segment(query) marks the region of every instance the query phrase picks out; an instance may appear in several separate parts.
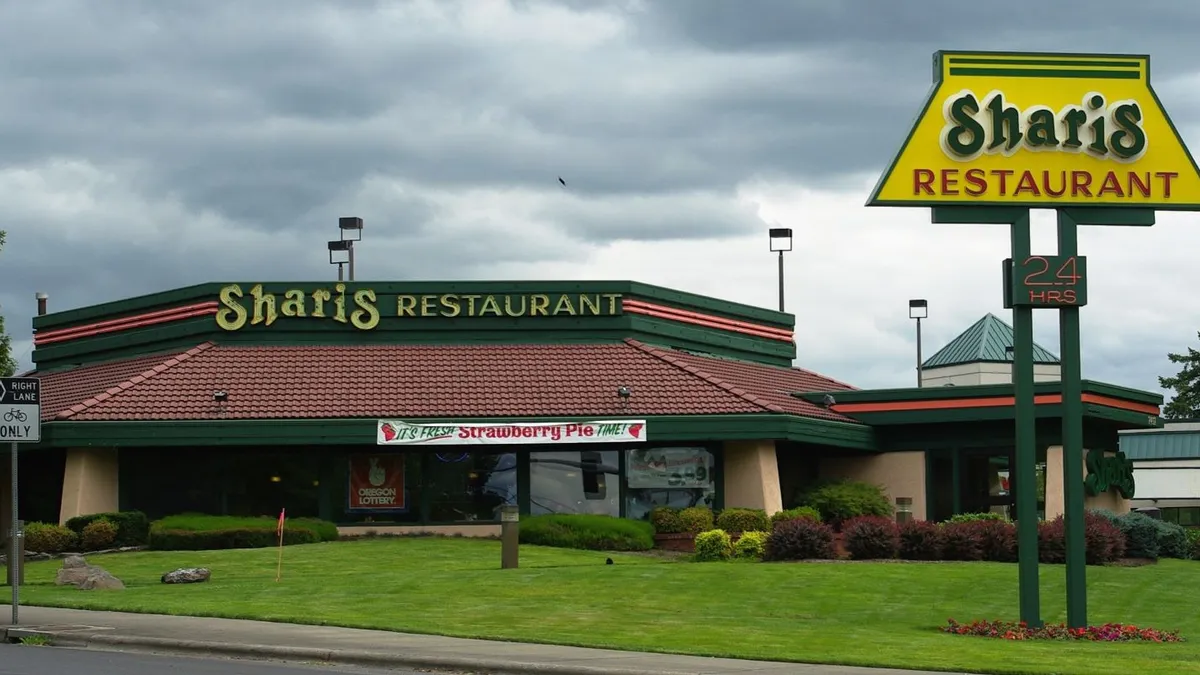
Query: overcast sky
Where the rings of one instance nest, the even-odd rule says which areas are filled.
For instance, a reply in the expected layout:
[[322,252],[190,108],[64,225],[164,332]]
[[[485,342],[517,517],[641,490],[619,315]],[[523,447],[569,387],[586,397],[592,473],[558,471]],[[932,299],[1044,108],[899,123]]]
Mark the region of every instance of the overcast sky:
[[[927,210],[864,208],[866,195],[902,140],[930,85],[930,56],[939,48],[1151,53],[1155,88],[1187,141],[1200,150],[1200,59],[1195,44],[1200,2],[1141,0],[1135,10],[1115,0],[1011,0],[1003,4],[941,0],[710,0],[574,1],[39,0],[0,3],[0,225],[10,236],[0,260],[0,305],[22,366],[28,366],[35,291],[46,291],[54,311],[207,281],[334,279],[325,248],[341,215],[360,215],[367,224],[357,263],[359,280],[629,278],[768,307],[776,303],[775,263],[767,245],[766,228],[783,225],[796,231],[795,250],[786,256],[788,309],[797,315],[798,364],[864,388],[915,384],[915,338],[906,300],[927,297],[926,355],[989,311],[1010,320],[1001,303],[999,263],[1009,252],[1004,226],[931,225]],[[1087,228],[1080,236],[1080,252],[1089,256],[1090,304],[1082,310],[1084,377],[1152,390],[1171,369],[1165,354],[1195,344],[1200,322],[1200,216],[1162,214],[1153,228]],[[1056,312],[1036,313],[1036,340],[1058,352]],[[1052,214],[1035,215],[1034,249],[1054,251]]]

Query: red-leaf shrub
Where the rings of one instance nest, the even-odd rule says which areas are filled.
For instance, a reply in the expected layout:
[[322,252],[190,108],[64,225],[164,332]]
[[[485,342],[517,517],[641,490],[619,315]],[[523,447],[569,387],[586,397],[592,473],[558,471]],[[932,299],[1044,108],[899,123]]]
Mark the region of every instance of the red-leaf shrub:
[[1109,519],[1087,510],[1085,517],[1086,562],[1090,565],[1098,565],[1112,562],[1124,557],[1126,550],[1126,538],[1124,532]]
[[936,523],[920,520],[912,520],[901,524],[898,529],[900,544],[898,554],[901,559],[908,560],[922,560],[926,561],[941,560],[943,553],[943,535],[942,530]]
[[1047,624],[1040,628],[1031,628],[1024,622],[1013,622],[978,620],[963,625],[950,618],[948,625],[941,628],[942,632],[958,635],[998,638],[1010,640],[1074,640],[1116,642],[1142,641],[1149,642],[1184,642],[1178,631],[1165,631],[1149,628],[1140,628],[1134,625],[1108,624],[1077,629],[1072,629],[1063,624]]
[[1065,530],[1063,518],[1059,516],[1053,520],[1039,523],[1038,530],[1038,538],[1039,562],[1046,564],[1065,564],[1066,553],[1065,546]]
[[982,533],[978,526],[980,521],[972,521],[970,522],[950,522],[942,525],[943,559],[950,561],[978,561],[984,559],[984,553]]
[[1018,558],[1017,528],[1010,522],[999,520],[982,519],[963,524],[978,532],[984,560],[995,562],[1016,562]]
[[805,519],[796,519],[777,522],[767,539],[763,560],[786,560],[831,559],[836,557],[834,545],[834,533],[830,526]]
[[859,516],[843,522],[843,542],[846,550],[853,559],[892,559],[896,557],[900,546],[899,531],[895,522],[888,518],[876,516]]
[[[1101,515],[1090,512],[1085,512],[1085,552],[1086,564],[1097,565],[1112,562],[1124,556],[1126,547],[1126,534],[1109,519]],[[1039,524],[1039,561],[1048,564],[1063,564],[1066,560],[1065,521],[1063,516],[1058,516],[1053,520]]]

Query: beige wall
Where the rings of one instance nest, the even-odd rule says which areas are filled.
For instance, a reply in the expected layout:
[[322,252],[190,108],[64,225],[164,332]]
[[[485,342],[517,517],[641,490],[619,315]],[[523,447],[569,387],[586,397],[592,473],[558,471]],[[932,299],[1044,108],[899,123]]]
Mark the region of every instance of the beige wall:
[[98,513],[115,512],[119,510],[118,451],[112,448],[73,448],[67,450],[60,515],[60,525],[75,516]]
[[411,526],[396,525],[382,526],[372,526],[369,524],[346,526],[337,528],[341,536],[365,536],[369,531],[381,535],[436,535],[474,537],[500,537],[501,528],[499,524],[426,526],[415,525]]
[[[933,368],[922,369],[922,388],[939,387],[949,385],[959,386],[1008,384],[1012,383],[1012,366],[1008,363],[969,363]],[[1061,366],[1050,364],[1035,364],[1034,371],[1035,382],[1059,381],[1061,377]]]
[[731,441],[724,444],[723,470],[724,476],[724,506],[763,509],[770,515],[782,510],[782,502],[775,444],[773,440],[759,441]]
[[[1063,464],[1062,446],[1050,446],[1047,450],[1045,514],[1046,520],[1052,520],[1065,512]],[[1093,496],[1085,494],[1085,509],[1104,509],[1119,514],[1128,513],[1132,504],[1113,489],[1101,495]],[[1082,482],[1086,474],[1086,464],[1081,462],[1078,468],[1077,479]],[[1083,453],[1085,458],[1088,451],[1085,449]],[[1105,453],[1110,456],[1115,453]]]
[[819,473],[823,477],[860,481],[883,486],[894,509],[896,497],[911,497],[913,519],[922,520],[926,519],[926,505],[925,482],[926,470],[925,453],[921,451],[893,452],[852,457],[825,458],[820,461]]

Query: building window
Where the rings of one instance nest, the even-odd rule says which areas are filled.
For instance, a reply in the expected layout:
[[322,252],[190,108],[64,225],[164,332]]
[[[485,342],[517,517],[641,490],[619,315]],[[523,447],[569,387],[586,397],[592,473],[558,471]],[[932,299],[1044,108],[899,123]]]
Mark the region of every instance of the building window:
[[1200,527],[1200,507],[1166,507],[1161,509],[1161,516],[1164,521],[1178,524],[1185,527]]
[[660,447],[656,448],[639,448],[626,451],[626,484],[628,488],[626,508],[626,518],[644,519],[655,506],[682,508],[693,506],[714,506],[716,492],[714,475],[715,463],[712,453],[704,447]]
[[530,452],[530,512],[534,515],[552,513],[595,514],[620,517],[620,493],[619,456],[617,451],[585,451]]
[[354,452],[340,457],[338,471],[341,477],[333,487],[331,495],[343,513],[340,522],[357,524],[370,523],[382,523],[413,524],[421,521],[421,502],[423,495],[421,456],[417,453],[387,451],[378,453],[365,448],[366,452]]
[[447,451],[433,453],[428,461],[428,475],[424,486],[428,493],[430,522],[499,521],[501,506],[517,504],[517,462],[515,453],[492,453],[459,451],[452,448]]

